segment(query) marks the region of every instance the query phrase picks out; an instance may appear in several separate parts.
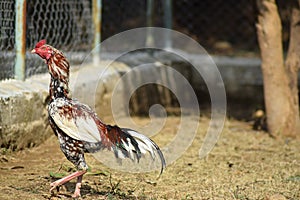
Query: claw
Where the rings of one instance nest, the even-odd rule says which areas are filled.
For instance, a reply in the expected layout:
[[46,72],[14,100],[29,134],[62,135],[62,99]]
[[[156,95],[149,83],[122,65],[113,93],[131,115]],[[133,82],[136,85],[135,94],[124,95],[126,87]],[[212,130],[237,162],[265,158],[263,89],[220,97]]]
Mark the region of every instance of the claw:
[[53,191],[56,187],[58,193],[59,189],[59,184],[55,182],[52,182],[50,185],[51,189],[50,187],[50,192],[53,193]]
[[80,197],[81,196],[80,192],[82,179],[82,176],[79,176],[77,180],[77,181],[74,193],[72,196],[74,198]]
[[77,198],[81,196],[80,191],[80,189],[76,190],[75,190],[74,194],[72,196],[73,198]]

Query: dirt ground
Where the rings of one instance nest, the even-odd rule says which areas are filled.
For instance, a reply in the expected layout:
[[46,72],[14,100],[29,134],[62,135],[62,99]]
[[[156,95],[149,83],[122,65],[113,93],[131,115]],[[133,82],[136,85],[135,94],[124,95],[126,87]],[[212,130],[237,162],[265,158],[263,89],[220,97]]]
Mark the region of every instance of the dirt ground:
[[[81,199],[205,199],[296,199],[300,199],[300,143],[296,140],[279,139],[275,140],[263,132],[253,131],[249,123],[232,120],[227,120],[221,136],[212,152],[204,159],[199,159],[199,150],[209,122],[208,118],[202,117],[197,135],[188,150],[175,162],[168,166],[160,179],[156,180],[157,172],[134,174],[121,172],[110,169],[97,161],[91,156],[87,156],[87,160],[92,170],[84,176]],[[0,155],[0,200],[47,199],[70,199],[76,183],[72,182],[60,188],[60,192],[50,195],[50,182],[55,179],[49,175],[57,176],[61,173],[68,174],[73,170],[73,166],[60,151],[56,137],[52,135],[45,143],[37,147],[19,152],[9,152],[3,149]],[[172,116],[168,120],[161,134],[156,135],[153,139],[160,145],[164,145],[167,138],[172,138],[177,128],[176,124],[180,123],[180,117]],[[147,123],[147,118],[134,118],[141,123]]]

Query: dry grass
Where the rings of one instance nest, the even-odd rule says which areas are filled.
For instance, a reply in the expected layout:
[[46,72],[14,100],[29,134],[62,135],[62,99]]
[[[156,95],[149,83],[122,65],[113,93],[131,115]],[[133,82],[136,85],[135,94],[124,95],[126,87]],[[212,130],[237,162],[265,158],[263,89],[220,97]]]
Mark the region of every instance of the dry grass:
[[[91,156],[86,157],[92,169],[92,173],[85,176],[81,199],[264,199],[275,194],[280,194],[289,199],[300,199],[300,148],[299,141],[293,140],[274,140],[265,133],[252,131],[249,124],[228,119],[222,134],[216,146],[207,158],[200,160],[198,155],[209,119],[202,118],[198,133],[190,148],[175,162],[169,165],[161,178],[156,180],[157,173],[137,174],[124,173],[112,170],[102,165]],[[61,168],[60,172],[67,172],[73,167],[64,157],[60,151],[55,137],[53,136],[47,142],[36,148],[15,153],[7,153],[2,155],[0,161],[0,199],[68,199],[74,188],[74,183],[70,183],[61,188],[60,192],[53,196],[49,192],[50,177],[48,172],[56,172]],[[152,138],[161,145],[165,144],[176,131],[176,125],[181,121],[176,117],[170,117],[162,133]],[[141,123],[146,123],[148,119],[136,118]]]

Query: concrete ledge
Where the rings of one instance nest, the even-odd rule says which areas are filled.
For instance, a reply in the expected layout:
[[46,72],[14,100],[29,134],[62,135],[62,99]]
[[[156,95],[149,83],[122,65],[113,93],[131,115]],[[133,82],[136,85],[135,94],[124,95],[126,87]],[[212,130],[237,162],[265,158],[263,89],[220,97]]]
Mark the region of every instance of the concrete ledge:
[[1,111],[0,116],[0,147],[10,148],[14,150],[33,146],[45,139],[48,131],[45,123],[47,118],[47,114],[45,109],[46,105],[46,100],[48,93],[48,83],[46,80],[46,76],[42,76],[29,79],[24,82],[13,80],[9,80],[0,82],[0,107]]
[[[263,79],[261,69],[261,62],[259,58],[228,57],[224,56],[217,56],[211,55],[211,58],[216,65],[222,77],[225,86],[227,101],[227,112],[229,116],[240,119],[247,120],[252,118],[252,116],[256,109],[264,109]],[[147,63],[161,63],[170,66],[180,72],[190,83],[195,91],[199,102],[203,109],[210,109],[209,105],[210,103],[210,98],[206,84],[203,80],[203,77],[195,69],[192,65],[200,66],[205,70],[210,70],[212,63],[209,57],[205,55],[183,53],[185,59],[184,59],[177,55],[165,51],[155,50],[149,50],[148,52],[142,51],[138,51],[127,54],[119,58],[118,60],[132,67],[141,65]],[[298,83],[300,87],[300,73],[299,71],[298,79]],[[215,77],[209,77],[208,80],[213,81]],[[137,110],[142,111],[143,109],[141,107],[134,109]],[[186,58],[191,62],[187,62]]]
[[[138,66],[145,63],[145,61],[152,63],[156,62],[171,66],[182,74],[191,83],[197,94],[199,99],[210,100],[207,88],[202,76],[193,66],[200,66],[205,71],[209,71],[215,63],[222,77],[225,86],[227,97],[230,99],[236,99],[253,101],[253,103],[263,103],[263,83],[260,65],[260,59],[256,58],[246,58],[218,56],[212,56],[213,63],[207,55],[185,54],[185,59],[184,59],[177,55],[163,51],[154,51],[149,53],[145,52],[136,52],[120,57],[119,61],[123,62],[130,66]],[[205,77],[212,81],[215,77]]]

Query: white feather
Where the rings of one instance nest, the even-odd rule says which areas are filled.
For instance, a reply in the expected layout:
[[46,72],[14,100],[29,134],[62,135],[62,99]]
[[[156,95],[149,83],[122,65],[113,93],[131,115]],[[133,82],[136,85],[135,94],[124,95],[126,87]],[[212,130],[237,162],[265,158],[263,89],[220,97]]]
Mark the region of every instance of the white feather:
[[154,151],[156,151],[156,148],[152,141],[147,137],[137,132],[132,130],[128,130],[128,133],[135,138],[138,144],[139,148],[141,152],[141,153],[146,154],[144,153],[149,152],[153,159],[155,156]]
[[117,158],[125,159],[125,156],[122,151],[118,149],[117,151],[116,149],[117,153]]
[[136,158],[135,157],[134,153],[135,149],[131,142],[131,141],[128,137],[127,139],[127,143],[124,141],[122,141],[123,145],[125,148],[128,153],[129,151],[129,157],[132,159]]
[[78,128],[78,133],[81,139],[82,140],[90,142],[97,142],[101,141],[99,131],[95,122],[90,116],[88,116],[84,118],[82,117],[77,117],[75,121],[76,124]]
[[70,115],[62,114],[62,111],[64,106],[72,106],[72,104],[71,104],[63,98],[56,98],[49,106],[49,113],[51,117],[54,121],[57,126],[65,133],[69,136],[74,139],[79,140],[90,142],[97,142],[101,141],[99,131],[95,122],[93,118],[87,113],[83,111],[82,116],[76,116],[74,112],[67,113]]

